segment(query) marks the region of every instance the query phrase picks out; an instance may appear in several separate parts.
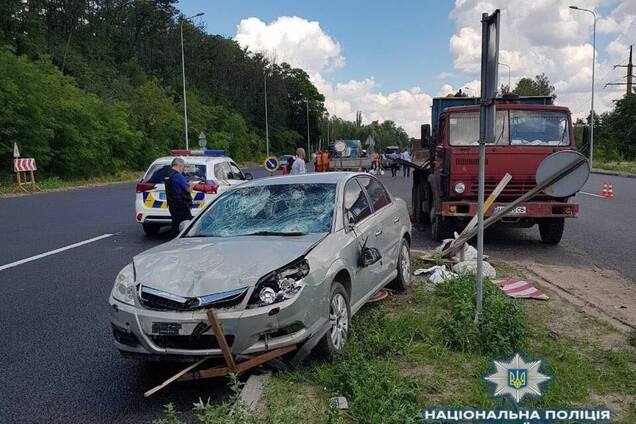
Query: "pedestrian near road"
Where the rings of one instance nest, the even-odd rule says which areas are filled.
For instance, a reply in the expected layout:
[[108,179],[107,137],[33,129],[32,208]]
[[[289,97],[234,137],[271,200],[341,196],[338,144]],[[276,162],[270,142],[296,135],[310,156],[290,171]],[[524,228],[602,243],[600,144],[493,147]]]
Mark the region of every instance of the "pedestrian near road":
[[329,169],[329,153],[326,149],[322,154],[322,170],[323,172],[327,172]]
[[191,214],[192,198],[191,193],[195,182],[188,182],[183,173],[185,169],[185,161],[181,158],[177,157],[172,160],[171,168],[164,180],[165,189],[169,211],[172,218],[172,228],[174,233],[178,235],[179,229],[179,224],[184,221],[194,219]]
[[[403,168],[403,176],[406,177],[410,177],[410,167],[407,163],[403,162],[402,164]],[[405,150],[401,155],[401,159],[404,161],[411,162],[411,156],[408,150]]]
[[306,154],[304,148],[297,148],[296,152],[296,156],[293,163],[290,174],[296,175],[299,174],[306,174],[306,167],[305,162]]
[[390,165],[392,176],[393,177],[395,177],[397,172],[398,166],[397,162],[396,161],[399,157],[397,153],[393,152],[388,154],[387,157],[391,160]]
[[322,153],[319,149],[315,154],[315,172],[323,172]]

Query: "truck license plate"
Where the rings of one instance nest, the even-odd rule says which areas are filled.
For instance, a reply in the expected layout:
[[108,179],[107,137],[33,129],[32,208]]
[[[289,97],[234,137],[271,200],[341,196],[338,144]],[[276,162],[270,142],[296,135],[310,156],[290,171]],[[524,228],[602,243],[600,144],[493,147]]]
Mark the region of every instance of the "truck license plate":
[[[519,215],[526,214],[526,207],[524,206],[520,206],[513,208],[509,213],[508,211],[508,215]],[[506,206],[496,206],[494,209],[494,213],[498,213],[503,210]]]

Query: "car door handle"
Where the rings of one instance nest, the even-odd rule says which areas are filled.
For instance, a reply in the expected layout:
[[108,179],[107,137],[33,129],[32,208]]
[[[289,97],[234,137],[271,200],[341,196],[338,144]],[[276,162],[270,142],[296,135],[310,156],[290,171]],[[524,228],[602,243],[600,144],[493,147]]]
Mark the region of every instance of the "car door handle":
[[380,229],[376,231],[375,234],[376,237],[381,235],[382,233],[382,229]]
[[393,222],[395,224],[397,224],[400,220],[400,218],[398,217],[394,217]]

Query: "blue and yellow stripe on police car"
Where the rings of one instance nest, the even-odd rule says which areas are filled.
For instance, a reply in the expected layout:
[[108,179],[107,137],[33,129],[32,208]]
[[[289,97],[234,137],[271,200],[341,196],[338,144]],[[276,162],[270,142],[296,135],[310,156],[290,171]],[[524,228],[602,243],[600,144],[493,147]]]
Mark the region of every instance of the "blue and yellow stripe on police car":
[[[167,209],[168,207],[167,200],[156,200],[151,192],[143,192],[143,202],[145,207],[150,208],[154,208]],[[202,208],[205,204],[204,200],[205,196],[203,192],[197,192],[193,197],[193,202],[192,209]]]

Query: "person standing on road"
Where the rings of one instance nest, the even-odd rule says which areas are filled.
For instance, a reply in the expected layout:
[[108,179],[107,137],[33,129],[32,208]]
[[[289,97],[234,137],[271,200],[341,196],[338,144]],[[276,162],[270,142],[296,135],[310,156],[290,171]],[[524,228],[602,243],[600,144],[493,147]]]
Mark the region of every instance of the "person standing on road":
[[391,171],[392,175],[392,177],[395,177],[397,172],[398,166],[397,162],[396,161],[399,157],[397,153],[393,152],[387,155],[388,159],[391,161],[390,164]]
[[322,160],[322,152],[319,150],[317,150],[315,154],[315,172],[322,172],[323,165]]
[[322,172],[327,172],[329,169],[329,154],[327,150],[324,150],[322,154]]
[[191,193],[195,182],[188,182],[183,173],[185,169],[185,161],[181,158],[177,157],[172,160],[171,168],[164,180],[165,189],[169,211],[172,218],[172,228],[175,235],[179,233],[179,224],[184,221],[194,219],[191,213],[192,197]]
[[[401,159],[404,161],[411,162],[412,159],[410,154],[408,150],[405,150],[401,155]],[[410,166],[406,163],[402,163],[403,169],[403,176],[406,177],[410,177]]]
[[296,152],[296,156],[292,166],[290,174],[296,175],[299,174],[306,174],[306,169],[305,162],[306,154],[304,148],[297,148]]

